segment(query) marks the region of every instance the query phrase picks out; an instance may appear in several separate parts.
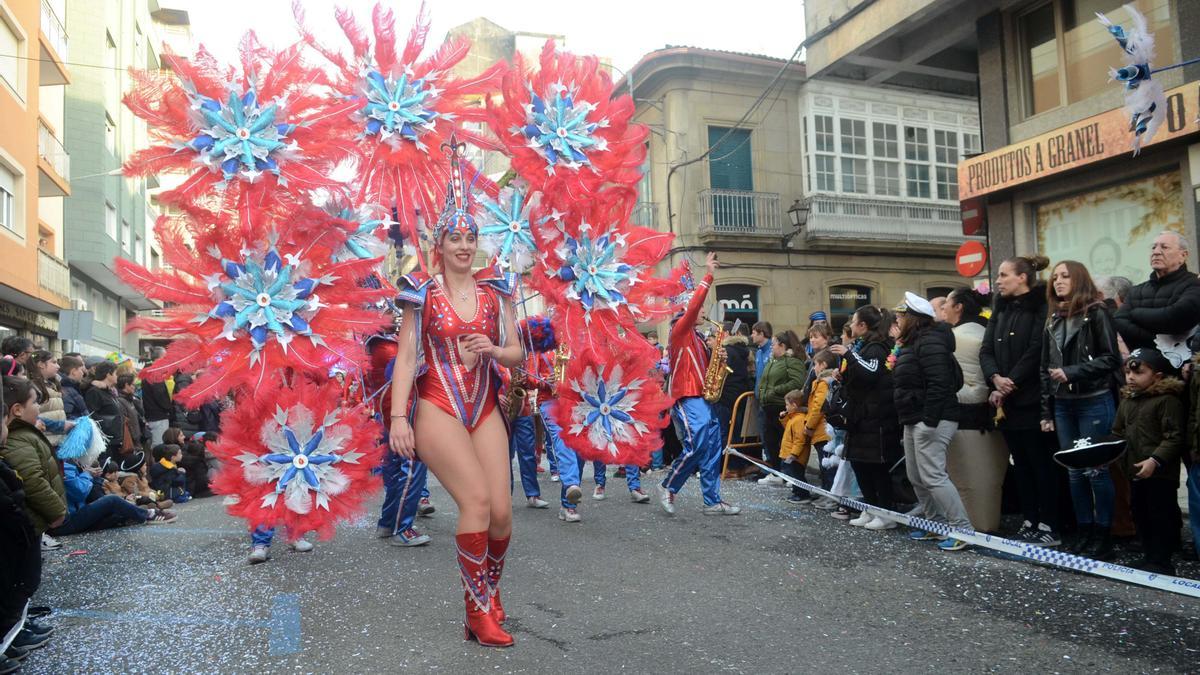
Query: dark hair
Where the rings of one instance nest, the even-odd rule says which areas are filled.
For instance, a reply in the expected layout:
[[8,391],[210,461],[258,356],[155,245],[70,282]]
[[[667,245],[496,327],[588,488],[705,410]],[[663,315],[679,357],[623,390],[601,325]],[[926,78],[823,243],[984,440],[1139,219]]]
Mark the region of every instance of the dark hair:
[[83,361],[78,355],[67,354],[59,359],[60,371],[65,375],[69,373],[73,370],[84,366],[85,365]]
[[131,385],[135,382],[135,375],[123,374],[125,375],[118,375],[117,386],[118,391],[123,390],[126,386]]
[[106,379],[108,376],[116,371],[116,365],[110,361],[105,360],[98,363],[93,366],[90,377],[91,381],[100,381]]
[[10,335],[0,342],[0,354],[8,356],[18,356],[29,350],[34,346],[30,339],[16,335]]
[[52,381],[47,381],[43,376],[40,369],[40,365],[52,360],[53,356],[49,351],[43,350],[39,350],[34,352],[30,359],[30,367],[26,369],[26,375],[34,386],[38,393],[39,403],[45,403],[50,397],[50,390],[58,390],[57,384]]
[[836,368],[840,360],[840,358],[830,350],[827,348],[817,352],[812,358],[814,365],[814,370],[817,366],[817,364],[823,364],[831,368]]
[[798,405],[802,405],[804,400],[804,393],[800,390],[796,389],[788,392],[785,396],[785,402],[789,402]]
[[898,340],[904,344],[912,344],[919,336],[919,334],[932,327],[935,322],[934,318],[927,315],[910,311],[901,315],[900,322],[901,330]]
[[3,376],[3,400],[6,402],[5,413],[6,417],[10,408],[14,405],[27,403],[34,392],[34,388],[31,382],[27,378]]
[[1071,260],[1064,260],[1055,264],[1052,271],[1063,265],[1067,272],[1071,287],[1068,298],[1059,298],[1053,289],[1053,283],[1047,284],[1047,297],[1049,306],[1060,312],[1064,312],[1066,316],[1074,316],[1085,313],[1089,307],[1098,302],[1102,301],[1104,297],[1095,284],[1087,268],[1081,263]]
[[162,439],[163,443],[173,443],[180,444],[184,442],[184,434],[180,428],[173,427],[169,427],[163,432]]
[[851,321],[858,321],[864,323],[867,327],[867,332],[862,336],[864,343],[877,342],[887,343],[890,339],[889,332],[893,317],[889,311],[885,317],[884,310],[876,306],[868,305],[858,308],[851,317]]
[[753,325],[752,330],[763,334],[765,338],[770,339],[773,337],[773,327],[768,321],[758,321]]
[[795,332],[791,330],[786,330],[773,337],[773,339],[783,345],[786,349],[791,351],[793,356],[799,357],[802,350],[802,346],[799,338]]
[[1011,257],[1002,261],[1014,267],[1014,274],[1018,276],[1024,275],[1026,278],[1026,286],[1033,287],[1036,281],[1036,273],[1049,267],[1049,259],[1042,255],[1031,255]]
[[962,314],[957,325],[972,322],[986,327],[988,320],[981,314],[988,303],[985,297],[975,290],[965,286],[961,286],[951,291],[947,296],[947,301],[962,307]]
[[751,333],[751,328],[748,324],[744,323],[737,324],[738,329],[736,333],[737,334],[745,337],[749,337]]
[[152,453],[155,460],[169,459],[177,453],[181,453],[182,451],[181,446],[174,444],[165,443],[154,447]]

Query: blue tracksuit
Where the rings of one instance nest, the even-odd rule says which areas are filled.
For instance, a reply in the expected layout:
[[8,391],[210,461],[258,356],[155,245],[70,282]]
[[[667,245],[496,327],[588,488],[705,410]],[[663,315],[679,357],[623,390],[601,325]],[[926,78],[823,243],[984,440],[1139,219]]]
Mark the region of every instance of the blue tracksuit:
[[420,499],[427,497],[427,467],[417,459],[407,459],[388,451],[381,466],[385,492],[378,527],[391,529],[393,535],[411,528],[417,512]]
[[682,448],[680,455],[673,464],[662,484],[673,493],[678,493],[691,475],[699,469],[704,505],[709,506],[720,503],[720,464],[722,449],[718,422],[712,412],[710,404],[700,396],[680,398],[672,407],[672,416]]
[[537,477],[536,442],[535,423],[534,416],[519,416],[513,419],[510,428],[510,486],[512,481],[511,476],[511,463],[513,456],[517,458],[521,481],[526,498],[536,497],[540,496],[540,489]]

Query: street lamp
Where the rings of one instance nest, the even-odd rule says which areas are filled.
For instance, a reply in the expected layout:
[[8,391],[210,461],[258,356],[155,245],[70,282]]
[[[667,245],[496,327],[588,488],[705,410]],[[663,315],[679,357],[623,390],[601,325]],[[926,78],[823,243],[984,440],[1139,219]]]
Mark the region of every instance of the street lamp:
[[800,199],[795,199],[787,213],[794,229],[783,238],[783,246],[786,248],[790,243],[793,238],[800,234],[807,219],[810,209],[809,205]]

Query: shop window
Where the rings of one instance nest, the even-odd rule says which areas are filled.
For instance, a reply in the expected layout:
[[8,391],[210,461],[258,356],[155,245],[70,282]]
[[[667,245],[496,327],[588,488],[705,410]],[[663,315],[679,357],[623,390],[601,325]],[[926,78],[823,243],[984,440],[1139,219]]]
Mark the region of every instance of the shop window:
[[829,313],[831,325],[836,332],[840,332],[842,328],[858,308],[871,304],[872,290],[869,286],[849,285],[839,285],[829,287],[828,299]]
[[1179,171],[1159,175],[1036,205],[1036,231],[1039,251],[1052,261],[1077,260],[1086,265],[1093,277],[1123,276],[1138,284],[1150,276],[1149,256],[1153,240],[1163,229],[1184,233],[1184,198]]
[[743,324],[752,325],[759,320],[759,310],[758,287],[746,284],[724,284],[716,287],[716,296],[718,305],[722,308],[724,315],[724,321],[731,323],[739,319]]
[[[1102,13],[1115,23],[1130,27],[1130,16],[1121,8],[1127,0],[1050,0],[1017,17],[1027,114],[1035,115],[1057,107],[1081,101],[1111,89],[1109,69],[1123,64],[1121,49],[1104,26],[1096,20],[1095,13]],[[1177,42],[1172,27],[1171,0],[1134,0],[1130,3],[1146,17],[1148,30],[1155,36],[1156,64],[1170,64],[1178,60]]]

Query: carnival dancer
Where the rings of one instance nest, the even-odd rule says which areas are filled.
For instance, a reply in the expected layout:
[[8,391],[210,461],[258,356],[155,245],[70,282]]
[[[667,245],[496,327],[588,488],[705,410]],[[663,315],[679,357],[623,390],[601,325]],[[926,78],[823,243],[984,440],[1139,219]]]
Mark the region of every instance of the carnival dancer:
[[705,515],[737,515],[741,508],[724,502],[720,495],[720,461],[722,449],[718,422],[709,404],[702,396],[709,358],[703,337],[696,331],[696,324],[718,265],[716,254],[710,252],[706,259],[707,274],[696,287],[684,313],[673,322],[669,338],[669,352],[671,367],[668,393],[675,401],[670,411],[682,449],[660,486],[660,504],[667,513],[673,515],[676,511],[676,495],[692,474],[699,470]]
[[[452,142],[452,179],[446,209],[432,232],[433,267],[439,274],[413,273],[400,278],[399,298],[403,314],[392,387],[389,444],[393,452],[410,459],[419,455],[456,502],[460,513],[456,533],[459,569],[465,592],[464,636],[486,646],[503,647],[513,645],[513,638],[500,625],[505,619],[498,588],[512,529],[506,430],[497,398],[500,377],[496,366],[517,367],[526,357],[517,335],[512,310],[513,278],[492,267],[471,273],[477,247],[478,228],[469,212],[458,159],[465,147]],[[416,398],[412,407],[404,407],[415,387]]]
[[[423,503],[427,503],[427,466],[416,457],[406,458],[394,453],[386,453],[380,468],[385,490],[380,517],[377,523],[376,536],[397,547],[413,547],[428,544],[432,538],[414,528],[413,523]],[[366,379],[367,396],[373,396],[379,391],[378,410],[382,419],[382,427],[386,438],[390,431],[391,390],[390,384],[397,347],[394,334],[372,336],[368,339],[369,369]]]
[[511,464],[513,457],[517,459],[519,473],[527,504],[529,508],[546,509],[550,503],[541,498],[537,472],[535,413],[538,399],[542,396],[550,394],[550,387],[547,381],[535,375],[539,355],[531,352],[525,362],[523,368],[513,369],[507,372],[505,403],[511,418],[509,446],[510,464],[510,492],[512,487]]

